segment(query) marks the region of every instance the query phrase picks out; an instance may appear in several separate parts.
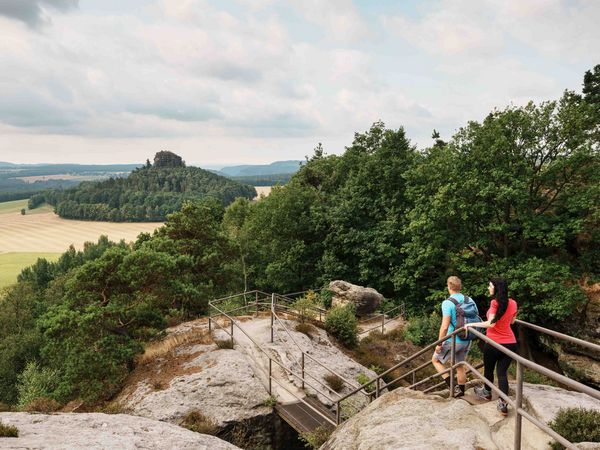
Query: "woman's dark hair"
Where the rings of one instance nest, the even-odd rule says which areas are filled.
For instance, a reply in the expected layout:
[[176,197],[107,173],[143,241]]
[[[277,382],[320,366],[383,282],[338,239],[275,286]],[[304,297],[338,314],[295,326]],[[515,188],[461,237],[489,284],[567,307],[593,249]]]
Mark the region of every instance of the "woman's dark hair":
[[493,278],[489,280],[494,285],[494,297],[498,304],[498,308],[492,323],[496,323],[503,316],[507,309],[509,297],[508,296],[508,285],[505,279],[499,278]]

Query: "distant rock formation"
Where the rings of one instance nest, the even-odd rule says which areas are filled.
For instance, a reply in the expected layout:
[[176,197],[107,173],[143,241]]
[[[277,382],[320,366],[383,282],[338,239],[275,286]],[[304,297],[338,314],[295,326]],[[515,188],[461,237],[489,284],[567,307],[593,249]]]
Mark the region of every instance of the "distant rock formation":
[[[384,395],[336,429],[321,450],[346,450],[394,448],[439,450],[462,449],[508,450],[513,448],[514,412],[506,419],[497,412],[495,402],[488,402],[474,406],[461,399],[446,399],[436,395],[429,395],[403,388],[399,388]],[[532,415],[544,422],[553,420],[559,408],[578,407],[600,409],[600,402],[586,395],[543,385],[525,384],[523,393],[525,406]],[[522,424],[522,449],[548,450],[551,438],[524,418]],[[579,448],[600,448],[588,443]]]
[[168,168],[185,167],[185,163],[184,163],[182,158],[174,153],[169,151],[160,151],[155,154],[154,161],[154,167],[159,168]]
[[333,293],[332,302],[332,306],[344,306],[350,304],[355,305],[357,316],[364,316],[374,312],[384,300],[383,296],[373,288],[358,286],[342,280],[334,280],[329,285],[329,290]]
[[175,449],[182,450],[239,450],[239,448],[216,437],[193,432],[175,425],[150,419],[122,414],[109,415],[98,413],[69,413],[48,415],[21,413],[0,413],[0,420],[5,424],[16,426],[19,431],[19,438],[0,438],[0,449],[65,449],[74,450],[113,449],[132,450],[136,449],[153,450]]

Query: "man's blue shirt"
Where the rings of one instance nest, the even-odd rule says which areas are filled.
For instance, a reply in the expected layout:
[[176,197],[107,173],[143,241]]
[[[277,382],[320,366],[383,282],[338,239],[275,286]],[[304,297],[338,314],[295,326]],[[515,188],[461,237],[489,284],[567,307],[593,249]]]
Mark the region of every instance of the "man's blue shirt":
[[[452,333],[455,329],[456,317],[456,307],[452,301],[447,299],[442,302],[441,308],[443,316],[450,316],[451,319],[447,333],[447,335]],[[466,299],[462,293],[452,294],[451,296],[460,303],[461,303]],[[457,342],[469,342],[461,340],[457,334],[456,339]]]

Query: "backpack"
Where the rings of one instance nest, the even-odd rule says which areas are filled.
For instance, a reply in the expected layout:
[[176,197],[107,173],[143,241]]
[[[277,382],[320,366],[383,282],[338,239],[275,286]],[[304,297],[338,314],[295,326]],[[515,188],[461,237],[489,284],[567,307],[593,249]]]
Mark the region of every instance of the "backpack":
[[[467,323],[471,323],[482,322],[482,320],[479,316],[477,307],[474,301],[469,297],[463,294],[465,300],[461,303],[459,302],[451,296],[447,300],[451,301],[455,305],[456,311],[456,322],[454,325],[455,329],[462,328]],[[474,334],[469,331],[468,332],[462,331],[457,336],[462,340],[473,340],[478,338]],[[478,331],[482,332],[482,329],[476,328]]]

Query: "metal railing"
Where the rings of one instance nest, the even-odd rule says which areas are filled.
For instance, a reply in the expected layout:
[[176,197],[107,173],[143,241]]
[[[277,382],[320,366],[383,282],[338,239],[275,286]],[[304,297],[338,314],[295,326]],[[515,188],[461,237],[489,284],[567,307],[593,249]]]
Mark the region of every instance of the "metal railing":
[[[401,317],[405,317],[405,308],[403,303],[385,312],[380,313],[376,315],[366,318],[362,320],[358,321],[358,326],[372,322],[379,322],[380,319],[382,323],[379,323],[374,327],[364,330],[363,330],[358,333],[359,336],[381,328],[381,332],[385,334],[385,326]],[[393,316],[391,314],[396,312],[399,311],[399,313]]]
[[[375,383],[375,397],[379,397],[383,387],[388,387],[401,379],[413,374],[413,383],[409,388],[415,388],[426,382],[441,376],[446,373],[450,372],[450,396],[453,392],[454,382],[454,373],[458,367],[463,366],[469,369],[470,373],[484,383],[515,410],[515,417],[514,450],[521,450],[522,418],[524,417],[565,447],[571,449],[576,450],[577,447],[523,409],[523,367],[527,368],[543,375],[576,391],[584,393],[600,401],[600,391],[568,378],[523,357],[498,344],[480,332],[471,328],[470,331],[483,341],[515,360],[517,364],[516,397],[514,401],[488,380],[478,371],[482,364],[475,367],[464,361],[455,363],[456,336],[465,329],[461,328],[436,341],[365,383],[360,388],[367,389]],[[451,361],[448,369],[420,381],[416,383],[414,373],[428,366],[430,362],[421,365],[387,383],[380,384],[383,377],[404,366],[418,357],[429,352],[437,345],[451,339]],[[566,341],[600,351],[600,346],[583,340],[519,320],[519,324]],[[338,401],[337,409],[339,412],[339,403],[356,393],[351,392]],[[429,391],[446,383],[443,382],[424,391]],[[340,425],[340,416],[336,414],[336,423]]]
[[[292,396],[302,403],[328,423],[334,426],[337,424],[332,419],[309,403],[303,398],[297,395],[289,389],[275,377],[273,375],[273,363],[289,375],[301,381],[303,386],[307,385],[313,388],[316,392],[320,392],[319,389],[306,380],[304,374],[299,374],[295,372],[281,363],[275,358],[259,343],[243,329],[235,318],[229,313],[245,308],[255,308],[258,312],[261,306],[273,307],[274,299],[274,294],[271,294],[271,302],[268,303],[259,301],[259,295],[270,295],[260,291],[251,291],[240,294],[237,294],[208,302],[211,309],[209,316],[209,329],[211,333],[214,325],[230,336],[232,347],[234,343],[234,329],[236,328],[263,354],[268,358],[268,373],[262,373],[268,378],[268,389],[269,395],[272,395],[272,382],[274,382]],[[222,310],[218,305],[228,300],[241,297],[245,299],[251,295],[255,295],[255,301],[246,303],[243,307],[236,308],[227,312]],[[229,322],[229,329],[219,323],[220,318],[225,318],[224,322]],[[327,394],[321,394],[328,398]],[[216,314],[212,313],[214,308]],[[273,335],[273,325],[272,327],[272,337]],[[259,366],[257,369],[262,370]],[[335,400],[331,399],[331,403]]]
[[[362,385],[346,379],[305,351],[290,332],[278,312],[298,317],[301,316],[289,305],[295,301],[292,297],[275,294],[270,294],[260,291],[250,291],[208,302],[211,309],[209,317],[209,328],[218,327],[231,337],[232,346],[234,342],[234,328],[238,328],[262,354],[268,358],[268,392],[272,395],[272,382],[274,382],[331,425],[337,426],[342,422],[341,413],[341,404],[350,397],[359,393],[368,397],[369,401],[380,396],[382,392],[390,388],[402,380],[411,377],[409,388],[415,389],[447,373],[450,373],[450,396],[454,387],[454,374],[457,368],[462,366],[469,370],[470,374],[482,382],[515,410],[514,449],[521,450],[522,423],[523,417],[567,448],[575,450],[577,447],[526,411],[523,407],[523,372],[526,367],[573,390],[584,393],[600,401],[600,391],[571,379],[523,357],[498,344],[477,330],[470,328],[471,332],[480,339],[516,361],[516,394],[514,400],[504,393],[478,371],[484,364],[474,366],[465,361],[455,362],[456,336],[465,330],[461,328],[434,342],[406,358]],[[300,374],[282,364],[248,334],[239,324],[232,314],[241,310],[255,312],[257,316],[262,310],[270,312],[271,322],[271,343],[276,336],[287,345],[288,340],[282,338],[279,332],[281,328],[295,348],[290,350],[296,363],[300,368]],[[440,372],[417,381],[417,373],[430,365],[428,361],[386,382],[384,378],[405,367],[413,361],[447,340],[451,340],[451,352],[450,367]],[[273,375],[273,363],[299,382],[304,390],[307,385],[335,405],[335,421],[290,390]],[[306,358],[338,377],[352,389],[344,395],[339,394],[306,370],[305,364]],[[600,352],[600,345],[517,319],[516,324],[567,342]],[[235,298],[243,300],[244,304],[227,311],[218,307]],[[443,381],[423,390],[428,392],[445,385]],[[295,356],[294,351],[299,351],[300,360]],[[222,325],[219,320],[229,324],[229,327]],[[325,387],[328,392],[324,392],[318,387]],[[369,391],[374,384],[374,393]]]

